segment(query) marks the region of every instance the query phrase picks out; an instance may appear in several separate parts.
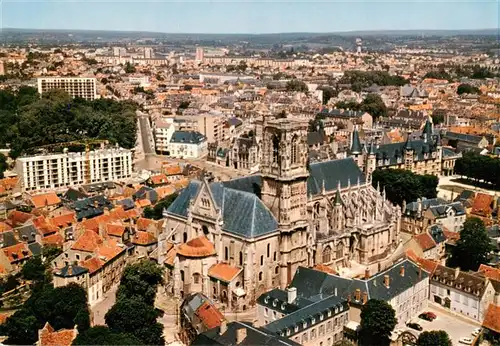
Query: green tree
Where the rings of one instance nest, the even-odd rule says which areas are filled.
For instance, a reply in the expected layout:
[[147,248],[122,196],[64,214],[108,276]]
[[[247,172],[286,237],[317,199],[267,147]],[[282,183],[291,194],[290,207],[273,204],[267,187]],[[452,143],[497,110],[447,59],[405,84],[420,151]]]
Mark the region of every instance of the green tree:
[[360,110],[368,113],[376,120],[381,117],[387,117],[387,108],[385,104],[381,98],[378,94],[372,94],[367,95],[360,105]]
[[436,331],[425,331],[420,334],[417,340],[417,346],[453,346],[449,336],[446,332],[442,330]]
[[91,328],[90,328],[82,333],[78,334],[72,344],[75,345],[139,345],[143,342],[137,338],[133,335],[128,333],[113,333],[108,327],[104,326],[96,326]]
[[42,261],[40,256],[36,256],[29,259],[23,266],[21,270],[21,275],[25,280],[36,281],[40,282],[44,281],[46,268]]
[[444,79],[450,81],[452,81],[452,76],[443,69],[439,69],[441,70],[436,70],[427,72],[424,77],[425,78],[440,79]]
[[308,88],[305,82],[301,81],[297,79],[293,79],[286,83],[286,89],[287,91],[304,92],[308,92]]
[[456,242],[456,246],[452,250],[451,256],[446,265],[453,267],[458,267],[462,270],[467,271],[471,270],[476,271],[481,264],[486,264],[488,261],[489,254],[493,249],[490,238],[489,238],[482,220],[476,217],[471,217],[466,220],[460,233],[460,239]]
[[481,94],[481,93],[480,89],[476,87],[469,84],[463,83],[464,84],[460,84],[457,88],[457,93],[458,95],[467,94]]
[[50,264],[54,258],[55,259],[58,256],[63,252],[61,248],[53,245],[45,245],[42,249],[42,257],[44,258],[44,262],[48,264]]
[[324,91],[323,92],[322,104],[327,104],[329,100],[333,97],[337,97],[338,95],[338,93],[333,87],[329,86],[322,86],[317,89]]
[[445,122],[445,117],[446,113],[441,110],[436,110],[431,114],[433,124],[436,125],[441,124]]
[[360,318],[361,316],[360,345],[377,345],[382,346],[390,344],[390,335],[397,323],[394,310],[390,304],[381,300],[370,299],[362,308]]
[[149,260],[142,260],[142,261],[129,265],[125,269],[121,278],[120,285],[117,294],[117,300],[126,299],[131,299],[144,301],[147,304],[153,306],[158,285],[163,283],[163,268],[154,262]]
[[134,66],[129,62],[126,62],[125,67],[124,65],[124,70],[127,74],[134,73],[136,70]]
[[177,192],[162,199],[155,204],[153,208],[149,207],[144,208],[143,216],[146,218],[158,220],[163,219],[163,210],[168,208],[178,196]]
[[163,345],[165,342],[163,336],[163,327],[160,323],[156,322],[158,315],[153,306],[146,304],[143,300],[129,299],[119,299],[111,309],[105,314],[105,320],[111,331],[115,333],[130,333],[147,345]]
[[8,338],[5,344],[22,345],[27,345],[34,344],[38,337],[38,330],[40,326],[35,316],[29,311],[22,309],[17,311],[6,320],[5,324],[1,326],[2,335],[6,335]]
[[381,189],[385,189],[387,198],[390,201],[395,204],[402,205],[403,201],[410,202],[415,201],[419,198],[423,197],[430,198],[435,198],[437,194],[438,177],[431,175],[418,175],[410,171],[399,169],[378,169],[373,172],[372,179],[372,184],[375,188],[380,185]]
[[0,179],[3,178],[4,178],[4,173],[8,168],[7,158],[2,154],[0,152]]

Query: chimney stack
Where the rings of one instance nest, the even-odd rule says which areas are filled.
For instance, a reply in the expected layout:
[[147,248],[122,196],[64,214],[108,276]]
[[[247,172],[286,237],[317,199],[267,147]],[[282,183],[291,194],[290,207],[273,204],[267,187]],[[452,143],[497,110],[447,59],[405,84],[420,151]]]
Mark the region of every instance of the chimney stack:
[[368,295],[366,291],[364,291],[362,295],[362,301],[363,305],[367,303],[368,297]]
[[296,300],[297,296],[297,289],[294,287],[290,287],[288,288],[287,289],[287,303],[290,304],[291,304]]
[[361,299],[361,292],[359,288],[355,290],[355,299],[356,301],[360,301]]
[[400,276],[404,277],[405,273],[405,269],[403,265],[400,267]]
[[390,280],[389,275],[385,274],[387,275],[384,275],[384,284],[388,289],[390,285]]
[[237,329],[236,332],[236,344],[240,344],[244,341],[247,336],[247,330],[244,326],[243,328]]
[[370,277],[370,272],[369,267],[366,267],[365,272],[365,280],[368,280]]
[[220,329],[219,333],[220,335],[224,335],[226,333],[227,329],[227,321],[225,319],[221,319]]

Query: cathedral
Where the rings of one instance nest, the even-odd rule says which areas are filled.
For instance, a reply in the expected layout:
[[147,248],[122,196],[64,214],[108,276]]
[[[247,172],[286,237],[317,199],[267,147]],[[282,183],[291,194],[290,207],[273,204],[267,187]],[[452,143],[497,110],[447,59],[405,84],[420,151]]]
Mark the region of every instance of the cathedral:
[[230,311],[242,311],[254,304],[256,297],[275,287],[286,288],[299,266],[313,267],[318,265],[346,276],[361,276],[368,270],[374,273],[392,264],[402,254],[402,246],[399,240],[401,209],[386,200],[384,192],[372,187],[370,179],[366,177],[352,158],[309,164],[307,140],[308,123],[285,118],[281,119],[264,119],[261,142],[262,158],[259,174],[225,182],[191,181],[166,211],[163,231],[159,238],[158,262],[166,266],[166,291],[179,298],[194,292],[201,292]]

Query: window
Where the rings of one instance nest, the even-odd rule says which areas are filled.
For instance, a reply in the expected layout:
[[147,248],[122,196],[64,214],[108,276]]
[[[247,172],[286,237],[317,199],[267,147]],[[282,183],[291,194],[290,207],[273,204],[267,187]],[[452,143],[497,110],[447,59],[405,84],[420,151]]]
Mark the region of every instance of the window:
[[322,262],[325,263],[329,263],[331,260],[331,250],[330,246],[326,246],[324,250],[323,251],[322,258]]
[[312,329],[311,332],[311,340],[315,339],[316,337],[316,329]]
[[181,281],[184,281],[184,271],[182,270],[180,271]]
[[213,294],[216,295],[217,293],[217,289],[214,285],[213,290]]
[[264,316],[268,316],[268,308],[265,308],[264,312]]
[[327,326],[326,331],[329,332],[332,330],[332,321],[328,321],[327,324]]
[[462,301],[465,306],[468,306],[468,298],[467,296],[463,296],[463,297]]
[[183,242],[186,243],[188,238],[187,232],[184,232],[183,235]]
[[273,261],[276,261],[277,259],[277,252],[275,251],[273,255]]
[[203,225],[202,228],[204,235],[208,235],[209,233],[209,231],[207,226]]
[[194,273],[193,276],[193,280],[194,284],[199,284],[200,282],[200,274],[198,273]]
[[269,259],[270,255],[270,244],[267,244],[267,256]]
[[447,289],[447,294],[449,297],[450,293],[450,289]]
[[275,269],[274,273],[275,271],[275,274],[277,274],[279,273],[279,266],[276,266]]
[[259,276],[259,281],[262,281],[263,279],[263,273],[261,272],[259,272],[258,278]]
[[230,248],[226,247],[224,249],[224,258],[227,262],[229,259],[229,249]]
[[240,250],[239,255],[239,265],[242,266],[243,264],[243,254]]
[[342,242],[339,242],[339,243],[336,248],[336,259],[342,258],[343,256],[344,250],[344,246]]
[[292,138],[291,147],[291,163],[293,164],[298,163],[298,138],[296,135]]
[[80,258],[79,254],[76,254],[76,259],[79,260]]
[[273,144],[272,151],[273,149],[272,153],[273,163],[278,163],[279,149],[279,139],[275,134],[272,139],[272,146]]
[[264,262],[264,258],[263,254],[260,258],[260,265],[263,266]]

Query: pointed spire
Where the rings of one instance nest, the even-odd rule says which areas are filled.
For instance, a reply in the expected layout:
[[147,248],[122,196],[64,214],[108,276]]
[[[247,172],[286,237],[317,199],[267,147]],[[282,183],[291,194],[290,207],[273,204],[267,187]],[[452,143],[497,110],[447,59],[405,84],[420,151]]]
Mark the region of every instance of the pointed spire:
[[426,121],[422,132],[422,136],[424,140],[424,142],[429,143],[430,143],[432,139],[433,127],[431,117],[429,116]]
[[334,203],[336,206],[344,204],[343,203],[341,197],[340,190],[341,189],[337,189],[335,197]]
[[361,154],[362,150],[361,142],[360,141],[359,134],[357,126],[356,126],[353,131],[352,137],[351,150],[351,154],[356,155],[357,155]]
[[408,150],[413,150],[411,143],[411,132],[410,129],[407,133],[407,138],[405,144],[405,149]]
[[373,142],[373,140],[370,144],[369,151],[369,155],[375,155],[375,146]]

